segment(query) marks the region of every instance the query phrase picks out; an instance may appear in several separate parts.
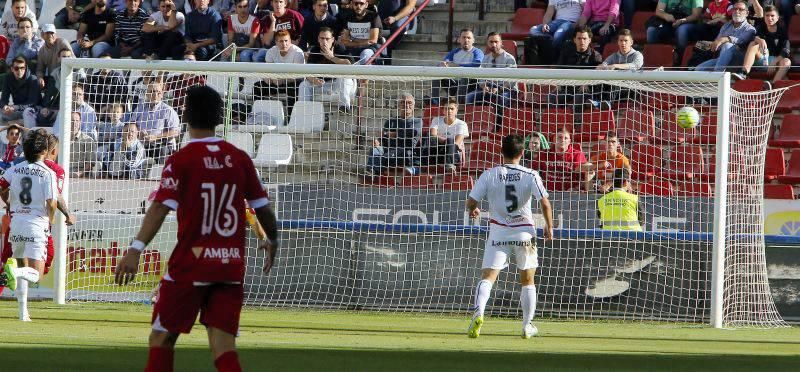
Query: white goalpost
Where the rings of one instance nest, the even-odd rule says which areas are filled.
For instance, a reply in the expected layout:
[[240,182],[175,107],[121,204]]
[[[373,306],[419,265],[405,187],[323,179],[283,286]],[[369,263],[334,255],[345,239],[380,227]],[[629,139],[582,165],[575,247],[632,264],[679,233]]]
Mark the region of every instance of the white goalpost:
[[[520,133],[530,142],[548,142],[549,150],[529,148],[524,163],[542,172],[556,212],[556,240],[538,243],[540,266],[536,276],[541,316],[574,319],[617,319],[707,323],[714,327],[785,327],[772,299],[766,270],[763,201],[764,156],[772,115],[784,90],[744,93],[731,90],[729,74],[696,72],[404,67],[79,59],[65,59],[62,64],[60,119],[55,129],[61,140],[59,163],[69,172],[63,195],[79,218],[75,226],[67,229],[60,216],[53,233],[56,246],[54,300],[61,305],[69,301],[150,302],[152,289],[164,271],[178,230],[172,214],[144,255],[138,281],[129,287],[113,286],[113,269],[139,226],[165,157],[188,140],[182,120],[182,94],[193,84],[211,85],[224,96],[227,117],[218,133],[252,155],[279,217],[283,243],[275,269],[262,278],[254,233],[249,235],[245,301],[251,306],[466,313],[478,278],[488,216],[472,222],[463,211],[466,194],[482,171],[498,162],[500,137]],[[616,135],[632,172],[632,192],[639,195],[642,231],[602,230],[595,212],[616,160],[606,160],[609,140]],[[150,142],[140,135],[146,153],[139,163],[117,153],[132,121],[140,132],[154,133],[173,124],[164,105],[175,112],[182,130],[176,138]],[[517,314],[514,265],[500,276],[486,312],[496,315]],[[430,128],[447,120],[448,95],[470,132],[463,144],[431,136]],[[97,123],[81,122],[84,131],[96,130],[94,144],[72,143],[70,112],[96,111]],[[695,129],[682,129],[675,124],[675,112],[686,105],[697,109],[703,119]],[[559,154],[564,129],[570,133],[568,148],[585,155],[587,167],[572,167],[581,160]],[[92,76],[112,71],[122,74],[126,85],[111,88]],[[114,124],[113,110],[123,110],[122,119]],[[84,174],[73,178],[68,170],[77,168]],[[73,96],[73,86],[84,92],[83,98]]]

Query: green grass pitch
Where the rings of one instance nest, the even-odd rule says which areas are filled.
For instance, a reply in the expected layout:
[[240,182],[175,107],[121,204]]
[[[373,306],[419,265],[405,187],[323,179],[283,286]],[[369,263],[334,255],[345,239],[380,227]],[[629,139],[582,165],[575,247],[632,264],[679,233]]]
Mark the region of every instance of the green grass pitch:
[[[242,316],[241,336],[238,340],[240,360],[245,371],[487,371],[622,370],[649,371],[668,370],[739,371],[800,371],[800,328],[768,330],[715,330],[701,325],[625,322],[537,321],[541,336],[527,341],[519,337],[520,326],[518,320],[488,318],[479,339],[466,338],[467,317],[365,312],[360,313],[304,310],[248,310]],[[3,371],[141,371],[145,365],[151,307],[145,305],[75,304],[60,307],[48,302],[32,302],[30,310],[34,323],[23,323],[16,320],[16,302],[0,300],[0,361]],[[190,335],[183,335],[178,343],[175,362],[177,371],[214,371],[204,330],[199,324]]]

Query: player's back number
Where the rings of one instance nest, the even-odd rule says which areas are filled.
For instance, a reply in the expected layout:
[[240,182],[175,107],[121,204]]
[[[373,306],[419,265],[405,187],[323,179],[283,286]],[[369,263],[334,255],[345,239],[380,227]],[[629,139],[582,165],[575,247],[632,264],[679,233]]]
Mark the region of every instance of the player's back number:
[[32,191],[33,183],[31,178],[26,176],[21,178],[20,181],[21,190],[19,194],[19,198],[20,202],[24,205],[29,205],[32,201]]

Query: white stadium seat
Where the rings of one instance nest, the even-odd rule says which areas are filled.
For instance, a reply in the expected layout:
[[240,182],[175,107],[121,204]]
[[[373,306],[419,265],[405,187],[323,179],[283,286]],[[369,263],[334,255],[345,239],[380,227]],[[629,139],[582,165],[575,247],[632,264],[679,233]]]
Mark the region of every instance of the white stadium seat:
[[283,103],[279,100],[255,100],[251,112],[247,118],[247,124],[238,126],[238,130],[247,132],[260,133],[269,132],[279,127],[283,127],[285,123]]
[[277,127],[275,132],[284,133],[315,133],[320,132],[324,129],[325,123],[325,112],[322,102],[308,101],[297,101],[294,106],[288,126]]
[[[64,0],[42,0],[42,6],[39,13],[37,20],[40,26],[50,23],[54,23],[55,16],[59,11],[65,7],[66,1]],[[65,37],[59,33],[56,34],[61,37]],[[74,37],[73,39],[64,39],[70,41],[74,41]]]
[[256,166],[265,167],[276,167],[279,165],[289,164],[293,154],[293,146],[291,136],[287,134],[264,134],[261,138],[256,156],[253,161]]
[[227,140],[238,148],[248,153],[252,157],[254,153],[254,142],[253,137],[250,133],[236,132],[230,132]]
[[56,32],[57,37],[63,39],[69,43],[76,40],[77,36],[77,30],[71,29],[57,29]]

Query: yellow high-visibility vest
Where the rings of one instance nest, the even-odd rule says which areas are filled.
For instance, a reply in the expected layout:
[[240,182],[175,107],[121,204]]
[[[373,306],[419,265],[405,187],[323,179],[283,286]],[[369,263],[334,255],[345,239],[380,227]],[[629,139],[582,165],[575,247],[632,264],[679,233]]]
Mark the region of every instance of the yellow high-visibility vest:
[[598,200],[597,204],[603,229],[608,230],[617,230],[642,231],[638,218],[638,196],[629,193],[621,189],[616,189],[606,194]]

